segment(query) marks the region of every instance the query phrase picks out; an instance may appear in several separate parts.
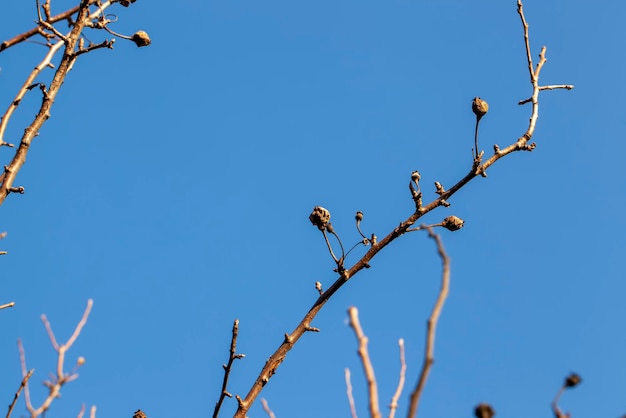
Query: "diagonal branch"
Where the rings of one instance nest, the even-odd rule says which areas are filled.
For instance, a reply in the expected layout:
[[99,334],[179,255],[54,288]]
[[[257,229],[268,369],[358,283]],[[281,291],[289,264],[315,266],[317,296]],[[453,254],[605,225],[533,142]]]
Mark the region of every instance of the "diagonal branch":
[[430,317],[427,323],[427,334],[425,346],[424,360],[418,381],[416,387],[410,397],[410,403],[408,417],[413,418],[417,415],[417,411],[420,398],[426,383],[431,368],[434,362],[434,347],[437,324],[440,314],[448,295],[450,278],[450,260],[446,253],[439,235],[433,233],[432,229],[428,229],[429,236],[436,241],[438,253],[442,262],[442,275],[440,291]]
[[530,151],[535,148],[535,144],[529,142],[534,133],[538,116],[538,97],[541,89],[538,83],[539,75],[545,61],[545,46],[542,50],[540,63],[535,70],[532,65],[531,52],[527,25],[521,6],[521,1],[518,0],[518,12],[521,17],[523,26],[526,52],[532,89],[532,108],[528,126],[525,132],[516,140],[504,149],[500,149],[499,145],[494,145],[494,154],[481,164],[473,164],[468,173],[448,190],[441,190],[437,198],[425,206],[416,207],[416,211],[380,240],[372,244],[367,253],[350,268],[342,272],[335,282],[325,291],[318,298],[293,331],[287,335],[275,352],[269,357],[245,398],[239,400],[239,407],[235,415],[236,418],[244,418],[247,412],[264,387],[285,359],[287,354],[304,334],[311,329],[311,322],[331,297],[356,274],[362,269],[370,267],[370,261],[384,248],[403,234],[423,216],[438,207],[447,205],[447,201],[458,191],[476,177],[486,174],[486,170],[502,158],[514,152],[521,151]]
[[32,140],[38,135],[39,131],[50,115],[50,110],[61,87],[67,75],[78,56],[75,50],[80,35],[89,21],[101,15],[107,7],[111,5],[112,1],[103,2],[97,10],[90,14],[89,7],[94,0],[82,0],[80,4],[75,22],[70,32],[66,36],[66,40],[60,40],[51,46],[43,61],[33,70],[4,114],[0,122],[0,146],[9,145],[3,141],[4,133],[11,116],[35,79],[43,69],[50,65],[53,56],[65,45],[64,52],[59,65],[48,88],[44,93],[42,103],[38,112],[31,124],[25,129],[19,145],[12,160],[4,169],[4,173],[0,174],[0,206],[9,194],[14,191],[13,184],[17,174],[25,162]]

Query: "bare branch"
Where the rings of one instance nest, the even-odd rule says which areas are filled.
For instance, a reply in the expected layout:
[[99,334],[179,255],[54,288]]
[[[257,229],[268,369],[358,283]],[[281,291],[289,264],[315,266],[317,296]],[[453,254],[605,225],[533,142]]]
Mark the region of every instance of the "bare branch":
[[[421,217],[440,206],[449,206],[448,201],[452,196],[476,177],[486,175],[486,170],[503,157],[517,151],[532,151],[535,147],[535,143],[529,143],[535,131],[539,105],[538,99],[540,88],[538,84],[539,74],[543,64],[539,65],[536,70],[533,69],[528,36],[528,27],[521,6],[521,1],[518,0],[518,9],[524,29],[524,35],[529,72],[533,92],[530,100],[532,108],[528,126],[525,132],[516,140],[506,147],[501,149],[498,145],[494,145],[494,151],[493,155],[480,164],[473,164],[468,173],[449,189],[441,192],[440,196],[425,206],[416,205],[416,211],[380,240],[371,239],[371,248],[353,266],[340,272],[339,276],[336,280],[327,290],[322,293],[297,326],[289,335],[289,339],[285,339],[276,351],[269,357],[245,398],[239,398],[239,407],[235,415],[236,418],[244,418],[247,412],[264,387],[280,365],[285,359],[287,354],[307,330],[313,320],[329,299],[355,275],[362,269],[370,267],[370,262],[379,252],[393,241],[407,232]],[[545,48],[542,55],[545,60]]]
[[11,415],[17,400],[18,400],[20,394],[25,387],[28,381],[34,372],[34,369],[32,369],[24,376],[19,387],[14,396],[12,403],[10,404],[6,418],[10,418]]
[[348,310],[350,321],[350,325],[353,329],[357,338],[359,344],[358,353],[362,363],[368,386],[369,404],[370,416],[373,418],[381,418],[379,407],[377,384],[372,364],[367,349],[368,339],[364,334],[358,318],[358,311],[356,307],[350,307]]
[[390,403],[390,411],[389,418],[394,418],[398,405],[398,401],[402,392],[404,386],[405,380],[406,365],[405,356],[404,341],[401,337],[398,342],[400,355],[400,362],[401,366],[399,376],[399,380],[398,385]]
[[424,359],[419,378],[416,387],[410,397],[410,403],[408,417],[413,418],[417,415],[418,404],[434,360],[434,348],[437,324],[442,310],[449,292],[450,270],[450,260],[446,253],[440,238],[437,234],[433,233],[432,229],[428,229],[429,236],[435,240],[438,252],[442,262],[442,271],[441,288],[434,307],[427,323],[427,332]]
[[[31,402],[28,383],[27,381],[24,388],[26,408],[31,415],[31,418],[35,418],[45,413],[49,408],[54,399],[60,397],[60,391],[63,385],[77,378],[76,370],[85,363],[84,357],[79,357],[74,369],[70,374],[63,371],[66,350],[69,350],[78,337],[88,318],[90,312],[93,305],[93,300],[89,299],[85,310],[81,319],[77,325],[72,335],[66,343],[59,345],[56,340],[55,336],[45,315],[41,316],[52,344],[57,354],[57,368],[56,375],[49,381],[45,381],[44,384],[49,390],[47,398],[43,402],[38,408],[34,408]],[[23,376],[27,376],[26,369],[25,352],[21,340],[18,340],[18,345]],[[94,415],[96,410],[92,408]]]
[[[41,34],[41,30],[40,26],[36,26],[30,30],[16,36],[0,44],[0,52],[1,52],[37,34]],[[64,12],[45,20],[48,23],[52,24],[58,22],[62,20],[70,19],[72,15],[78,12],[80,6],[76,6]],[[89,4],[93,4],[98,0],[91,0]]]
[[12,307],[15,305],[15,302],[9,302],[9,303],[2,305],[0,305],[0,310]]
[[224,376],[221,393],[218,401],[216,404],[213,415],[213,418],[217,418],[219,414],[219,411],[226,396],[227,397],[232,397],[232,395],[227,391],[227,387],[229,378],[232,368],[232,366],[235,360],[244,358],[246,356],[243,354],[236,354],[236,347],[238,335],[238,328],[239,320],[235,319],[232,330],[232,335],[230,347],[229,352],[229,360],[227,364],[223,365],[224,371]]
[[26,128],[12,160],[5,168],[4,173],[0,174],[0,206],[12,190],[13,182],[24,163],[32,141],[38,134],[41,128],[50,115],[50,110],[67,74],[70,70],[78,56],[75,50],[79,38],[87,22],[96,18],[108,7],[112,4],[112,0],[102,3],[98,9],[90,14],[89,7],[95,0],[82,0],[77,13],[76,21],[69,33],[65,36],[66,40],[60,40],[51,46],[43,61],[32,71],[3,115],[0,120],[0,146],[9,144],[4,141],[4,134],[12,115],[36,78],[44,68],[50,66],[53,56],[64,46],[64,52],[58,67],[44,96],[38,112],[31,124]]
[[351,378],[351,374],[349,368],[346,368],[344,371],[346,386],[346,393],[348,400],[350,408],[351,414],[351,418],[358,418],[355,406],[355,404],[352,391]]
[[267,402],[263,397],[261,400],[262,406],[264,410],[270,418],[275,418],[275,416],[274,414],[269,407],[268,403]]

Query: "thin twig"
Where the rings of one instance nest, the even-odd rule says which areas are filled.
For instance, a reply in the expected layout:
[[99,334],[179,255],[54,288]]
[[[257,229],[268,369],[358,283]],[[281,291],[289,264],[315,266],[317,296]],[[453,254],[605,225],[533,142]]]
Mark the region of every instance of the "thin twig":
[[349,368],[345,368],[344,372],[346,385],[346,393],[348,400],[351,413],[351,418],[358,418],[352,391],[351,378],[351,374]]
[[413,418],[416,416],[420,397],[423,392],[430,370],[434,361],[434,348],[437,324],[442,310],[449,292],[450,270],[450,262],[439,236],[429,229],[429,236],[435,240],[437,246],[437,250],[442,262],[442,269],[441,288],[431,314],[427,323],[427,334],[426,338],[424,360],[418,381],[416,386],[410,397],[410,403],[408,417]]
[[261,400],[262,406],[264,410],[270,418],[275,418],[275,416],[274,414],[269,407],[268,403],[267,402],[263,397]]
[[[35,27],[8,40],[1,43],[0,46],[0,52],[13,46],[37,34],[41,33],[40,30],[41,30],[40,26],[35,26]],[[79,10],[80,6],[76,6],[64,12],[45,20],[46,22],[51,24],[59,21],[68,19]],[[95,3],[99,0],[91,0],[91,4]]]
[[9,303],[2,305],[0,305],[0,310],[13,307],[15,304],[15,302],[9,302]]
[[25,387],[28,381],[34,373],[34,369],[31,369],[23,378],[19,387],[14,396],[12,403],[10,404],[6,418],[10,418],[11,415],[17,400],[18,400],[20,394]]
[[404,341],[401,337],[398,342],[400,355],[400,362],[401,366],[399,376],[399,381],[395,392],[392,398],[390,405],[390,409],[389,418],[394,418],[394,416],[398,406],[398,401],[401,395],[404,386],[405,380],[406,365],[405,356]]
[[218,401],[216,404],[213,415],[213,418],[217,418],[221,407],[225,397],[233,397],[227,390],[228,382],[234,360],[244,358],[245,354],[236,354],[236,347],[238,335],[238,328],[239,320],[235,318],[233,325],[231,342],[229,352],[229,359],[227,364],[223,365],[224,371],[224,375],[221,393]]
[[359,344],[358,351],[367,381],[368,389],[369,405],[370,417],[375,418],[381,418],[379,407],[377,384],[373,367],[367,349],[368,339],[365,335],[359,322],[357,307],[350,307],[348,310],[350,321],[350,325],[353,329],[357,338]]
[[310,327],[313,320],[329,299],[355,275],[364,268],[369,268],[371,260],[384,248],[396,239],[404,234],[424,215],[441,206],[446,205],[452,196],[476,177],[485,174],[486,170],[502,158],[512,153],[520,151],[529,151],[535,148],[535,143],[529,143],[534,134],[538,117],[538,96],[540,91],[538,83],[539,71],[533,70],[526,22],[520,7],[519,11],[523,23],[527,58],[533,92],[531,100],[533,104],[527,129],[520,137],[508,146],[502,149],[498,146],[494,146],[494,154],[479,165],[472,165],[468,173],[449,189],[441,193],[438,197],[425,206],[417,207],[414,213],[403,221],[383,238],[372,243],[370,249],[350,268],[342,272],[336,280],[326,291],[321,294],[301,320],[294,330],[289,334],[290,338],[284,340],[277,350],[269,356],[246,396],[239,403],[235,418],[244,418],[255,400],[287,356],[287,354]]
[[562,386],[557,393],[552,403],[552,406],[553,412],[556,418],[569,418],[568,416],[561,411],[558,405],[558,402],[563,393],[565,392],[566,388],[565,386]]
[[[28,382],[25,384],[24,391],[26,407],[31,415],[31,418],[35,418],[45,413],[49,408],[54,399],[60,397],[60,389],[67,383],[77,378],[76,369],[84,364],[84,358],[80,357],[73,372],[67,374],[63,370],[66,350],[69,350],[78,337],[87,321],[93,305],[92,299],[89,299],[85,310],[72,335],[66,343],[59,345],[49,323],[44,315],[41,316],[52,344],[57,354],[57,368],[56,375],[49,381],[45,381],[44,384],[49,390],[48,395],[41,405],[36,409],[31,402]],[[18,340],[18,345],[23,376],[26,376],[26,367],[25,352],[21,340]]]

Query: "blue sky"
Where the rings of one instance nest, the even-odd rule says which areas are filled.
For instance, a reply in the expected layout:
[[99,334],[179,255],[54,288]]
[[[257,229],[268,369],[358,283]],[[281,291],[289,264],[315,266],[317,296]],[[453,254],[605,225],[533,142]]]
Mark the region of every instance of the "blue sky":
[[[470,169],[473,138],[472,97],[482,96],[491,108],[481,123],[481,147],[489,154],[493,144],[508,145],[525,131],[531,108],[516,103],[530,94],[521,27],[514,0],[466,1],[224,2],[152,0],[110,9],[120,17],[113,30],[127,34],[146,29],[154,44],[141,50],[118,38],[113,51],[99,50],[77,61],[16,182],[28,191],[2,205],[3,257],[0,302],[16,301],[16,307],[0,312],[4,338],[0,342],[0,390],[8,404],[21,378],[16,340],[23,338],[29,367],[37,369],[30,388],[36,401],[45,395],[41,383],[54,368],[54,355],[38,316],[46,312],[59,340],[67,339],[90,297],[95,305],[85,330],[69,353],[68,368],[79,355],[87,358],[78,380],[67,385],[48,417],[76,416],[82,403],[98,406],[98,417],[129,417],[140,407],[152,418],[211,414],[219,393],[233,319],[240,319],[239,350],[247,356],[235,365],[229,390],[244,396],[265,361],[316,299],[315,280],[328,287],[336,278],[322,236],[307,219],[314,205],[330,209],[333,224],[347,246],[359,240],[352,221],[357,210],[364,211],[363,232],[383,236],[414,210],[407,186],[412,170],[420,170],[426,201],[434,199],[434,180],[450,187]],[[549,403],[568,372],[580,372],[584,383],[563,398],[562,406],[576,417],[626,414],[624,306],[625,200],[625,118],[624,2],[525,1],[535,57],[546,44],[548,61],[541,75],[542,84],[575,84],[575,90],[541,93],[535,152],[509,155],[453,197],[450,209],[439,208],[422,220],[434,223],[452,214],[467,220],[460,232],[440,231],[452,262],[451,293],[440,321],[433,369],[419,413],[431,417],[470,416],[477,402],[491,402],[499,416],[549,415]],[[303,337],[262,393],[278,417],[349,416],[342,370],[350,367],[359,416],[366,416],[365,384],[345,310],[358,306],[377,374],[383,411],[395,388],[398,370],[397,339],[406,339],[407,385],[398,416],[406,412],[408,391],[415,385],[423,353],[424,326],[439,286],[440,262],[427,236],[414,232],[391,244],[329,302],[313,324],[322,332]],[[2,112],[25,77],[46,51],[40,44],[27,43],[0,53]],[[6,39],[33,26],[35,2],[11,2],[1,7],[0,38]],[[41,100],[35,91],[27,96],[9,127],[7,139],[16,142]],[[76,2],[55,0],[52,10],[58,13]],[[232,399],[224,405],[223,416],[233,415],[237,403]],[[12,153],[3,147],[0,157],[5,165]],[[266,416],[258,403],[249,416]],[[350,266],[364,251],[358,248],[348,260]],[[26,414],[21,401],[14,417]],[[90,40],[101,41],[103,34],[90,33]]]

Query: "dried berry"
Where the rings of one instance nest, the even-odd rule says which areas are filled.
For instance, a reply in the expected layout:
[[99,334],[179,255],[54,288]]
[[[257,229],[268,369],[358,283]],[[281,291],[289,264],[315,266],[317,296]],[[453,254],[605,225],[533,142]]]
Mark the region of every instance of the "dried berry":
[[569,388],[574,387],[581,383],[582,379],[579,375],[575,373],[571,373],[566,379],[564,385],[564,386]]
[[480,97],[476,97],[473,99],[472,106],[472,110],[475,115],[480,119],[481,118],[485,115],[487,114],[489,107],[486,101],[482,100]]
[[139,30],[134,34],[133,35],[131,39],[137,46],[138,47],[142,47],[147,46],[151,44],[151,40],[148,34],[144,31]]
[[309,219],[313,225],[317,227],[320,230],[325,230],[328,226],[331,215],[328,210],[320,206],[316,206],[313,210],[309,217]]
[[462,219],[455,216],[449,216],[442,221],[442,226],[447,229],[451,231],[456,231],[462,228],[464,224],[464,222]]

